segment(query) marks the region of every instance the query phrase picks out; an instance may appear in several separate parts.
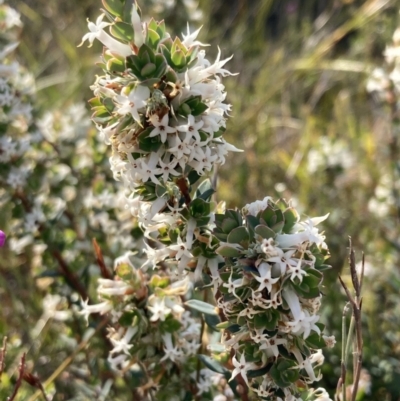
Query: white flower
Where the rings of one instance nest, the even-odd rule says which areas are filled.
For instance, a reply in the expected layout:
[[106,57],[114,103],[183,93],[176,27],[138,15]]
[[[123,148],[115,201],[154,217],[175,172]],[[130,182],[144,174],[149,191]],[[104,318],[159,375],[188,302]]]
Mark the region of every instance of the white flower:
[[167,139],[167,134],[176,132],[176,128],[171,128],[173,127],[168,126],[169,119],[168,114],[165,114],[161,121],[159,121],[159,118],[157,114],[154,114],[148,119],[155,128],[150,133],[149,137],[154,137],[158,135],[160,135],[162,144],[163,143],[165,143]]
[[134,32],[134,42],[137,47],[140,48],[144,42],[144,36],[141,22],[140,17],[137,11],[137,7],[135,3],[134,3],[132,7],[131,16],[131,21]]
[[293,266],[297,266],[297,262],[296,260],[291,258],[292,256],[296,251],[294,250],[290,250],[284,253],[283,252],[280,248],[276,247],[275,248],[276,252],[275,251],[271,252],[270,248],[268,250],[264,248],[267,252],[276,253],[279,252],[277,256],[273,256],[266,259],[269,262],[274,262],[276,267],[277,266],[278,266],[280,270],[281,275],[284,275],[286,273],[287,269],[289,269]]
[[234,280],[232,280],[233,270],[231,270],[231,273],[227,283],[224,283],[223,286],[227,288],[229,293],[232,293],[236,298],[240,300],[240,299],[236,293],[235,291],[237,287],[238,288],[242,287],[243,283],[243,279],[241,278]]
[[171,309],[167,307],[166,308],[164,296],[163,298],[159,298],[154,296],[154,298],[149,298],[149,304],[153,305],[147,307],[153,314],[149,321],[153,322],[159,320],[164,321],[167,316],[171,313]]
[[137,121],[140,125],[140,119],[139,110],[145,108],[147,104],[147,101],[150,96],[150,92],[149,88],[144,86],[138,85],[135,89],[131,90],[131,91],[127,96],[123,94],[115,96],[115,100],[120,107],[117,110],[118,114],[125,115],[130,113],[136,122]]
[[110,51],[122,56],[126,57],[133,54],[131,49],[129,46],[122,43],[113,38],[105,32],[103,29],[111,24],[102,21],[105,14],[102,14],[97,18],[96,23],[93,23],[88,20],[88,27],[90,32],[84,35],[81,42],[79,46],[80,46],[87,40],[89,40],[91,46],[93,43],[94,39],[97,39],[105,45]]
[[177,176],[181,175],[181,172],[176,171],[175,167],[176,167],[178,163],[176,159],[174,159],[168,163],[164,163],[164,162],[160,160],[159,163],[162,176],[164,183],[168,182],[169,175]]
[[165,355],[159,360],[161,361],[165,361],[163,360],[169,359],[173,362],[180,360],[183,355],[183,351],[176,346],[173,346],[172,339],[172,337],[170,333],[168,333],[164,335],[163,334],[162,338],[164,342],[164,349]]
[[83,315],[86,320],[87,324],[88,322],[88,318],[90,314],[97,313],[104,314],[109,312],[113,309],[113,305],[111,301],[105,301],[101,303],[92,305],[88,305],[89,299],[88,299],[82,302],[82,310],[78,312],[80,313],[79,314]]
[[192,258],[193,256],[188,249],[187,245],[186,243],[182,241],[182,239],[178,236],[176,245],[170,245],[169,248],[171,250],[176,251],[175,258],[177,260],[181,259],[184,255],[185,256],[189,258]]
[[255,364],[253,363],[247,363],[245,360],[244,353],[240,356],[240,361],[237,360],[235,355],[234,357],[233,355],[232,362],[235,367],[235,368],[232,373],[231,377],[229,381],[233,380],[238,374],[241,374],[242,378],[246,383],[248,387],[249,385],[247,375],[247,371],[255,368]]
[[259,271],[260,276],[253,274],[253,276],[260,284],[257,290],[255,290],[259,292],[262,291],[266,287],[269,293],[272,291],[272,285],[278,282],[280,277],[276,278],[272,278],[271,275],[271,267],[268,263],[264,262],[263,261],[258,268],[258,273]]
[[[193,145],[191,143],[191,138],[190,136],[186,136],[182,141],[178,134],[174,138],[173,144],[169,147],[168,152],[172,154],[179,160],[186,156],[190,155],[193,149]],[[185,168],[183,167],[185,166],[180,163],[182,168]]]
[[204,122],[202,121],[195,122],[195,118],[193,115],[189,115],[188,118],[188,123],[183,125],[178,126],[175,128],[179,131],[187,134],[193,138],[200,142],[201,140],[198,130],[204,125]]
[[199,29],[192,33],[190,33],[189,24],[188,22],[187,27],[187,35],[186,35],[182,33],[182,35],[184,39],[182,42],[182,43],[185,47],[189,49],[190,47],[197,46],[209,46],[208,44],[204,44],[199,41],[196,40],[197,37],[202,27],[199,28]]
[[268,206],[268,202],[273,200],[272,199],[271,197],[265,197],[262,201],[258,200],[249,204],[246,204],[243,209],[244,215],[249,214],[255,216],[261,211],[265,210]]
[[136,326],[134,327],[128,327],[128,328],[125,333],[123,338],[119,339],[116,339],[112,337],[110,339],[111,342],[114,347],[110,352],[110,354],[112,354],[122,352],[126,354],[126,355],[130,355],[129,350],[131,347],[132,349],[133,344],[129,344],[134,335],[138,332],[138,328]]
[[306,339],[310,334],[312,330],[320,334],[320,328],[315,324],[319,319],[319,315],[310,315],[308,311],[303,310],[297,318],[292,322],[286,322],[286,325],[292,327],[291,332],[294,334],[299,335],[303,334],[303,338]]
[[264,338],[261,345],[259,349],[261,350],[265,350],[272,353],[275,357],[278,357],[279,353],[278,345],[285,345],[287,344],[287,340],[282,338],[277,338],[276,336],[272,338]]
[[292,282],[296,278],[298,278],[300,282],[302,282],[303,276],[307,276],[308,275],[306,271],[301,268],[302,259],[301,261],[301,258],[298,262],[297,266],[290,266],[289,269],[289,273],[291,274],[290,278]]

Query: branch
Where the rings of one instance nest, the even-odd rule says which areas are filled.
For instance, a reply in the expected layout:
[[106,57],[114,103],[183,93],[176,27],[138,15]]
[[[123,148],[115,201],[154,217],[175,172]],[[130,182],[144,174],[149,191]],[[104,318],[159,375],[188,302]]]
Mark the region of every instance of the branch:
[[92,241],[94,249],[96,256],[96,260],[99,266],[102,277],[106,279],[113,279],[112,275],[105,264],[101,249],[98,244],[96,239],[94,238],[93,237]]
[[5,365],[5,360],[7,345],[7,337],[4,337],[3,340],[3,346],[0,350],[0,381],[1,383],[1,378],[3,371],[4,373]]
[[[54,250],[50,253],[52,253],[53,257],[57,260],[61,271],[61,273],[75,291],[77,291],[83,299],[88,299],[88,295],[85,287],[80,283],[79,279],[74,272],[70,270],[68,265],[62,256],[59,250]],[[13,196],[20,200],[26,212],[30,212],[32,210],[32,206],[25,194],[18,190]],[[45,226],[40,223],[38,229],[41,234],[45,230]]]
[[23,378],[27,383],[34,387],[38,388],[41,392],[45,401],[49,401],[46,394],[43,386],[39,378],[36,376],[30,373],[24,373]]
[[14,387],[14,390],[12,394],[7,400],[8,401],[13,401],[15,398],[22,383],[23,377],[24,376],[25,362],[26,353],[23,353],[23,354],[20,361],[19,368],[19,375],[16,383]]
[[352,318],[350,324],[346,347],[345,358],[342,367],[342,374],[340,380],[342,389],[343,389],[342,401],[346,401],[345,388],[346,365],[349,352],[350,341],[352,340],[352,335],[354,328],[356,335],[356,342],[355,340],[356,349],[354,353],[354,364],[353,383],[351,395],[351,401],[356,401],[362,365],[362,351],[363,347],[361,315],[362,305],[361,291],[364,272],[364,267],[365,259],[363,254],[362,263],[362,267],[360,276],[359,278],[356,269],[355,255],[350,238],[349,239],[350,247],[349,257],[350,271],[353,288],[356,296],[352,296],[349,289],[340,276],[338,276],[340,282],[345,292],[352,310]]

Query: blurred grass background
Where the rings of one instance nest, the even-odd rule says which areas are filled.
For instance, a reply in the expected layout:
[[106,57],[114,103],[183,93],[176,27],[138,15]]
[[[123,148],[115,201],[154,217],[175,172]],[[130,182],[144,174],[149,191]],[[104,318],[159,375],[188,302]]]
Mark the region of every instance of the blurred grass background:
[[[233,105],[232,119],[228,123],[227,140],[246,152],[231,156],[218,172],[218,200],[224,199],[231,208],[268,196],[290,198],[302,212],[310,216],[331,215],[324,226],[332,256],[330,260],[333,267],[327,274],[321,318],[338,340],[336,347],[327,355],[322,384],[333,394],[340,372],[340,326],[345,299],[336,280],[338,274],[347,275],[348,235],[351,237],[360,260],[364,250],[368,267],[364,290],[365,367],[371,376],[372,391],[359,400],[400,400],[400,315],[399,216],[396,199],[399,128],[392,121],[390,109],[364,88],[372,68],[384,64],[382,53],[399,24],[400,0],[239,0],[221,1],[201,0],[147,0],[139,3],[146,18],[165,19],[172,35],[184,32],[189,19],[191,31],[202,25],[200,40],[213,46],[207,51],[209,59],[214,59],[218,45],[224,57],[235,54],[227,69],[241,74],[225,79],[229,102]],[[94,21],[102,4],[96,0],[49,1],[45,0],[10,0],[9,4],[21,13],[24,24],[18,54],[18,60],[34,74],[38,91],[37,106],[42,112],[50,108],[62,109],[73,102],[86,101],[92,96],[89,86],[100,71],[94,65],[101,51],[101,45],[77,47],[87,29],[86,17]],[[25,331],[40,318],[43,293],[36,285],[25,263],[24,268],[11,272],[4,266],[1,270],[2,304],[13,304],[13,309],[1,314],[0,334],[18,338],[22,343],[32,341]],[[41,346],[30,358],[37,359],[43,355],[58,362],[65,358],[62,340],[57,337],[61,329],[55,323],[40,335]],[[70,391],[60,380],[57,400],[69,400]],[[38,373],[45,379],[51,373],[37,364]],[[131,399],[122,385],[119,399]],[[8,301],[7,296],[20,299],[19,303]]]

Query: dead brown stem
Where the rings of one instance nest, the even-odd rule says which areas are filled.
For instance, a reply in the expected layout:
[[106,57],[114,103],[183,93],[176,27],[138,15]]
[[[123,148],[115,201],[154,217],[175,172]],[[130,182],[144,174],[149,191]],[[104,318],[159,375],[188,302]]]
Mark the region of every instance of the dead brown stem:
[[7,400],[8,401],[13,401],[15,398],[22,383],[23,378],[24,374],[25,366],[25,361],[26,353],[23,353],[22,357],[21,358],[18,370],[19,372],[18,378],[16,383],[14,387],[13,393],[11,395]]

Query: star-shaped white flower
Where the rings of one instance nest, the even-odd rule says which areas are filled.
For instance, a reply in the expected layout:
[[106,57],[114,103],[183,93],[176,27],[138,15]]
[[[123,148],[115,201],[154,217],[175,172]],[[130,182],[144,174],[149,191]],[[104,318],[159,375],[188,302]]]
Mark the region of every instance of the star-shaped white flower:
[[158,135],[160,135],[162,144],[163,143],[165,143],[167,139],[167,134],[176,132],[176,128],[171,128],[173,127],[168,126],[169,119],[168,114],[165,114],[161,121],[159,119],[158,115],[154,114],[149,118],[149,122],[155,127],[151,132],[149,136],[150,137],[154,137]]
[[224,287],[228,288],[228,292],[233,294],[236,298],[240,300],[240,299],[236,293],[235,291],[237,287],[238,288],[241,287],[243,283],[243,279],[242,278],[238,279],[232,281],[232,278],[233,270],[231,270],[231,274],[228,280],[228,282],[223,284],[223,288]]
[[148,308],[152,313],[153,314],[151,318],[150,317],[150,321],[154,322],[158,320],[163,321],[164,321],[167,316],[171,313],[171,309],[165,306],[165,300],[164,298],[158,299],[160,298],[156,298],[154,301],[152,306],[148,306]]
[[263,290],[265,288],[267,288],[268,292],[272,292],[272,285],[279,281],[279,277],[277,278],[272,278],[271,276],[271,272],[272,268],[271,267],[268,263],[264,262],[263,263],[262,262],[258,268],[258,269],[260,276],[253,274],[253,276],[260,284],[257,290],[259,292]]
[[194,147],[190,144],[191,140],[190,136],[185,137],[183,141],[177,134],[173,142],[173,146],[171,146],[167,151],[171,153],[179,160],[186,156],[190,155]]
[[170,359],[173,363],[181,358],[182,358],[183,354],[182,350],[177,347],[179,346],[174,346],[172,342],[172,337],[170,333],[168,333],[162,336],[164,343],[164,350],[165,354],[161,359],[160,361],[165,361],[163,360]]
[[199,134],[198,130],[204,125],[204,121],[195,122],[195,118],[193,115],[189,115],[188,118],[188,123],[183,125],[179,126],[176,127],[178,131],[183,132],[188,134],[193,138],[200,142],[201,142],[200,134]]
[[117,108],[118,114],[122,115],[131,114],[135,121],[137,121],[140,125],[140,119],[139,110],[145,108],[148,100],[150,96],[150,91],[148,87],[142,86],[139,85],[128,94],[127,96],[123,94],[115,96],[115,102],[121,106]]
[[300,316],[295,321],[291,322],[286,322],[286,325],[292,327],[291,332],[299,336],[299,335],[303,334],[303,338],[306,339],[310,334],[312,330],[320,334],[320,329],[316,324],[319,319],[319,315],[310,315],[306,310],[300,312]]
[[279,353],[278,345],[284,344],[288,343],[286,339],[279,338],[279,340],[276,336],[272,338],[268,338],[264,337],[262,344],[259,348],[260,350],[263,349],[267,350],[272,352],[275,357],[278,357]]
[[79,46],[83,44],[85,40],[89,40],[91,46],[94,40],[97,39],[113,53],[126,57],[133,54],[131,48],[127,45],[120,42],[112,37],[106,33],[103,29],[111,24],[102,21],[104,14],[102,14],[97,18],[96,23],[93,23],[88,20],[88,27],[90,32],[84,35],[81,42]]
[[281,275],[283,275],[287,272],[285,271],[292,266],[296,266],[297,265],[297,261],[291,258],[292,256],[296,251],[297,250],[290,250],[284,253],[282,251],[280,254],[276,256],[272,256],[266,259],[268,262],[272,262],[276,263],[279,267],[281,271]]
[[247,363],[244,356],[244,352],[240,357],[240,361],[237,360],[235,355],[232,359],[232,362],[235,367],[235,368],[232,373],[231,377],[229,381],[233,380],[238,374],[241,374],[242,378],[246,383],[248,387],[249,385],[247,375],[247,371],[255,368],[255,364],[253,363]]
[[164,163],[164,162],[160,160],[159,162],[161,173],[162,171],[162,176],[164,183],[168,181],[169,175],[178,176],[182,174],[174,169],[177,165],[177,161],[178,160],[174,159],[168,163]]
[[82,41],[79,46],[80,46],[87,40],[89,41],[90,45],[89,47],[91,47],[94,41],[97,37],[100,31],[104,29],[106,27],[110,25],[110,23],[103,22],[104,14],[101,14],[97,19],[95,24],[87,19],[89,31],[90,31],[83,36]]
[[290,279],[292,280],[290,281],[294,281],[295,278],[298,278],[300,282],[302,282],[303,276],[307,276],[308,275],[306,271],[302,269],[301,263],[302,265],[302,259],[299,259],[297,264],[294,266],[289,266],[289,272],[291,275]]
[[138,331],[138,329],[135,325],[135,327],[129,327],[126,332],[123,338],[118,340],[111,338],[110,340],[114,347],[110,352],[111,354],[116,353],[122,352],[126,354],[126,355],[130,355],[129,350],[134,345],[129,343],[133,337]]
[[182,239],[178,236],[176,245],[170,245],[169,248],[171,250],[176,251],[175,258],[177,260],[181,259],[183,255],[189,258],[190,258],[194,257],[188,249],[186,243],[182,241]]

